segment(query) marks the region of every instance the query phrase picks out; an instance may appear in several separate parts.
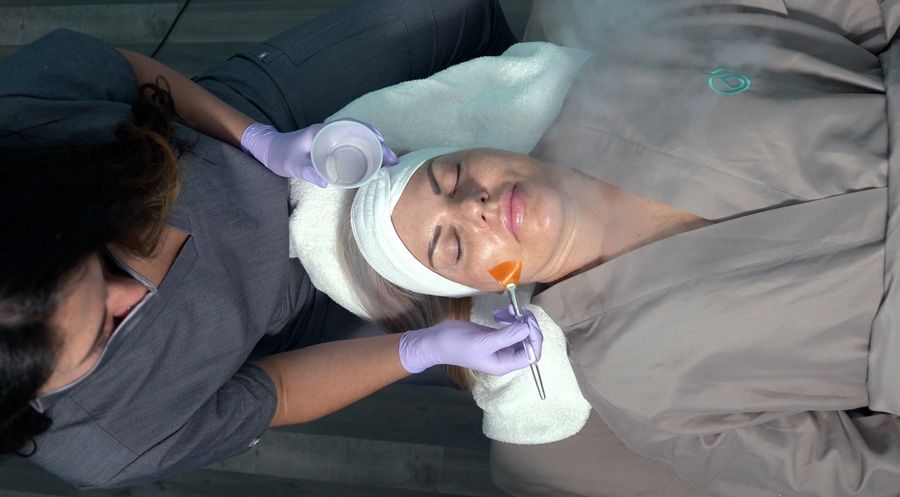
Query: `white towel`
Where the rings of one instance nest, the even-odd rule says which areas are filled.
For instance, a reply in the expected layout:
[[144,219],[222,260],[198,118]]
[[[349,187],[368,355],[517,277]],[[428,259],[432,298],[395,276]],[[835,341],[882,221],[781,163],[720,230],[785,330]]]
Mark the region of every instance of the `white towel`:
[[[476,404],[484,411],[483,431],[488,438],[502,442],[522,444],[540,444],[558,441],[578,433],[587,421],[591,407],[580,391],[567,356],[565,337],[558,325],[537,305],[525,305],[536,317],[544,338],[539,366],[547,398],[540,401],[533,377],[527,368],[502,376],[495,376],[476,373],[477,380],[472,390]],[[486,326],[497,327],[492,318],[491,311],[508,303],[505,294],[479,296],[473,303],[472,321]],[[522,297],[530,297],[520,292]]]
[[[581,50],[535,42],[512,45],[502,56],[480,58],[454,66],[423,80],[406,82],[365,95],[331,116],[328,121],[344,117],[351,117],[371,123],[384,133],[387,144],[398,152],[445,146],[499,148],[524,153],[530,152],[560,110],[569,86],[589,53]],[[548,399],[539,400],[528,369],[497,378],[482,377],[473,393],[478,404],[485,410],[484,431],[488,437],[507,442],[524,444],[547,443],[565,438],[579,431],[586,421],[590,408],[580,394],[565,353],[564,339],[560,330],[538,307],[532,307],[545,336],[543,357],[540,362]],[[349,191],[332,188],[322,189],[298,180],[291,180],[291,253],[300,259],[314,285],[344,307],[360,316],[366,316],[338,262],[337,251],[339,221],[345,218],[349,205]],[[473,321],[492,324],[491,309],[503,305],[495,300],[497,294],[474,297]]]
[[586,51],[540,42],[514,44],[499,57],[481,57],[446,69],[426,79],[406,82],[370,93],[352,102],[329,118],[353,117],[373,124],[383,133],[389,146],[400,152],[437,147],[494,147],[526,154],[531,151],[558,113],[573,79],[590,54]]

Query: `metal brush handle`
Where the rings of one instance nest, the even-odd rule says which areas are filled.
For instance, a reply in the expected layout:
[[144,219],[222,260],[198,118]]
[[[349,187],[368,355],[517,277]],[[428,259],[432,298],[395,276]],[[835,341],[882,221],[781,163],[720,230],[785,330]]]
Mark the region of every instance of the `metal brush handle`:
[[[530,339],[526,339],[522,342],[529,359],[529,367],[533,377],[540,399],[545,401],[546,395],[538,365],[536,364],[537,358],[532,345]],[[516,290],[516,285],[512,284],[508,284],[506,288],[509,297],[513,308],[514,314],[520,322],[523,316],[518,302]]]

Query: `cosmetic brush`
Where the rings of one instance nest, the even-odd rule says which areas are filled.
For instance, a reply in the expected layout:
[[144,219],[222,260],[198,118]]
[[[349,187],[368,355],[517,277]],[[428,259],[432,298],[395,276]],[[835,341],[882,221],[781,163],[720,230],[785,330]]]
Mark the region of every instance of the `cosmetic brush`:
[[[523,317],[521,311],[518,301],[516,292],[521,274],[522,264],[522,260],[509,260],[501,263],[489,270],[490,274],[501,286],[506,292],[511,302],[516,318],[521,322]],[[545,400],[546,396],[539,368],[538,368],[536,355],[529,339],[525,339],[523,343],[526,353],[529,359],[529,366],[541,400]]]

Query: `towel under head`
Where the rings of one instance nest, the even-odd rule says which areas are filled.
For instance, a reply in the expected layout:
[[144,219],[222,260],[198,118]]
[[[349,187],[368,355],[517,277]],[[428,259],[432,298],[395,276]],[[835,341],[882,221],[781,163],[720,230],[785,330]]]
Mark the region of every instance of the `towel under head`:
[[[353,117],[373,124],[384,133],[387,144],[396,150],[415,150],[434,147],[490,147],[528,153],[558,113],[571,82],[590,53],[545,43],[515,44],[500,57],[484,57],[454,66],[423,80],[406,82],[368,94],[356,100],[330,118]],[[549,399],[539,400],[528,370],[500,377],[481,376],[472,393],[485,413],[483,429],[488,437],[507,442],[525,444],[547,443],[563,439],[579,431],[587,419],[590,408],[581,395],[566,356],[565,341],[561,330],[539,307],[528,306],[537,317],[545,337],[540,365]],[[300,259],[313,284],[340,305],[362,317],[366,315],[337,257],[341,223],[349,214],[352,191],[330,188],[322,189],[299,180],[291,180],[291,253]],[[474,296],[472,321],[493,325],[491,309],[506,305],[505,296],[489,294]],[[526,303],[529,297],[523,293],[519,297]]]

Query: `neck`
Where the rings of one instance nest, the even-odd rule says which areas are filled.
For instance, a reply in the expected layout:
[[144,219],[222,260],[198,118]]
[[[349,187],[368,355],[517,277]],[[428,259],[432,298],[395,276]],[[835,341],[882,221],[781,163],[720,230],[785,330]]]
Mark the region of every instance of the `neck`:
[[632,194],[613,185],[580,173],[580,177],[567,186],[575,199],[575,223],[568,240],[562,245],[559,269],[552,278],[545,279],[544,282],[552,283],[591,269],[614,258],[663,238],[709,224],[706,220],[645,197]]
[[571,199],[569,217],[572,220],[564,238],[560,243],[554,263],[549,267],[545,277],[539,280],[545,283],[552,284],[598,265],[603,261],[605,242],[616,211],[621,190],[576,170],[568,169],[571,174],[564,177],[561,187]]
[[710,224],[707,220],[665,204],[612,187],[618,191],[611,213],[611,221],[606,228],[605,243],[601,250],[601,262],[607,261],[643,246],[679,233],[701,227]]
[[173,227],[168,226],[159,247],[151,257],[140,257],[131,255],[114,245],[107,247],[115,256],[156,286],[161,286],[163,280],[173,264],[175,259],[189,236],[188,233]]

